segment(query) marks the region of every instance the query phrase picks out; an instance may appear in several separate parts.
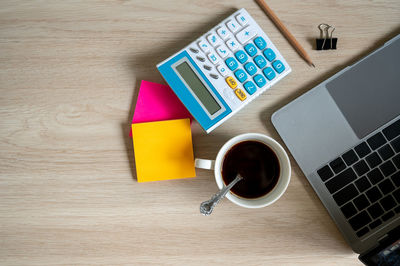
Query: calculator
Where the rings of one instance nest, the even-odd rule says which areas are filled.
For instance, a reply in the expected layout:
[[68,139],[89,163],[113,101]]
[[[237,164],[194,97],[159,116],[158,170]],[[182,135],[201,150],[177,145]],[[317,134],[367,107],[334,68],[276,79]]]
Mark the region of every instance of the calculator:
[[196,40],[178,52],[157,65],[158,70],[175,93],[188,110],[206,132],[210,132],[284,77],[291,72],[291,68],[266,34],[249,14],[246,10],[242,8],[234,13]]

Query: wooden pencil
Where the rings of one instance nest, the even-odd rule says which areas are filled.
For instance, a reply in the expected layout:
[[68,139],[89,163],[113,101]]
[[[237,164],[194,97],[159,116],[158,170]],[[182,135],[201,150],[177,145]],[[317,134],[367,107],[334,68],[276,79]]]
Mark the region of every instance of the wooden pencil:
[[256,1],[260,6],[263,10],[274,23],[286,38],[296,50],[303,59],[311,66],[315,67],[315,66],[311,60],[311,59],[307,53],[304,49],[281,21],[273,11],[266,3],[264,0],[256,0]]

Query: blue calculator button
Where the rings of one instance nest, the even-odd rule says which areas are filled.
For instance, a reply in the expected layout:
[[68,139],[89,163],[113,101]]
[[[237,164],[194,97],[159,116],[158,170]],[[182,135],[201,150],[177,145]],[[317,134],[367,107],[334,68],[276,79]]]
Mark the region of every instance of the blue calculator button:
[[233,57],[229,57],[229,58],[225,60],[225,62],[229,69],[233,71],[233,70],[237,69],[238,65],[238,63]]
[[244,66],[244,67],[248,74],[252,76],[253,75],[257,72],[257,69],[255,65],[251,62],[247,63]]
[[254,76],[254,78],[253,78],[258,87],[263,87],[266,83],[266,79],[260,74],[256,74],[258,75]]
[[259,49],[261,50],[265,48],[267,44],[265,40],[261,37],[256,37],[258,38],[254,39],[254,42]]
[[247,75],[242,69],[238,69],[240,70],[237,70],[234,74],[238,80],[242,83],[246,80],[248,76]]
[[256,92],[257,89],[255,85],[252,81],[249,81],[245,83],[244,86],[245,90],[251,95],[255,92]]
[[275,71],[270,67],[268,67],[264,69],[263,72],[266,77],[268,80],[272,80],[276,76]]
[[249,56],[253,57],[257,52],[257,48],[251,43],[247,44],[244,48]]
[[267,49],[263,52],[264,56],[268,59],[267,60],[271,62],[272,61],[276,58],[276,55],[272,49],[269,48]]
[[239,51],[235,53],[235,56],[238,61],[243,64],[244,63],[247,61],[248,57],[244,51],[243,50],[239,50]]
[[255,57],[254,60],[254,61],[259,68],[262,68],[266,66],[267,62],[263,56],[259,55]]
[[272,63],[273,68],[277,71],[275,72],[281,73],[285,70],[285,66],[283,64],[280,60],[277,60]]

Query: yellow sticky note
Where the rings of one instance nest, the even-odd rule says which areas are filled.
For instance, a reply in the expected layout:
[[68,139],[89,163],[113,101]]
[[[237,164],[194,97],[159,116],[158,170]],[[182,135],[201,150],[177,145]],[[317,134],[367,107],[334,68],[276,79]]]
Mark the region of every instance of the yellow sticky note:
[[132,124],[132,131],[137,177],[138,182],[144,182],[182,178],[195,177],[194,158],[193,151],[192,138],[190,124],[190,119],[178,119],[173,120]]

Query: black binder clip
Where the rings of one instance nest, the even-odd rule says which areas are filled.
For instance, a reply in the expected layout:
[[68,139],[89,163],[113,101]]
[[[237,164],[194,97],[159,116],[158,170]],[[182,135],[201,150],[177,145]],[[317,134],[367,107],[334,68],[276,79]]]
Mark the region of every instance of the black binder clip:
[[[332,36],[335,29],[334,27],[324,23],[323,23],[318,26],[318,27],[320,31],[320,38],[316,38],[316,50],[325,50],[336,49],[337,42],[337,38],[333,38]],[[331,30],[330,34],[329,32],[330,28]]]

